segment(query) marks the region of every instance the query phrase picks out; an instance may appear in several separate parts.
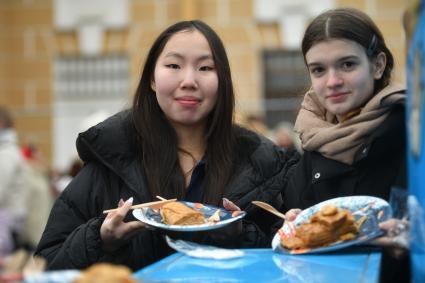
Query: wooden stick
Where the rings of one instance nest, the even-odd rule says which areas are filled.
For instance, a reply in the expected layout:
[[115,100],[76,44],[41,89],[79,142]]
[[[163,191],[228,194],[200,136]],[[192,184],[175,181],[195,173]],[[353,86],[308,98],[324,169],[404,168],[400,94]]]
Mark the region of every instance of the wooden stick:
[[252,201],[253,204],[258,206],[263,209],[285,220],[286,218],[284,214],[280,212],[272,206],[270,204],[259,201]]
[[[134,205],[130,207],[131,210],[145,207],[150,207],[154,209],[160,208],[161,207],[165,204],[167,203],[176,201],[178,199],[171,199],[167,200],[164,200],[151,202]],[[114,209],[104,210],[103,213],[105,214],[116,211],[120,208],[116,208]]]

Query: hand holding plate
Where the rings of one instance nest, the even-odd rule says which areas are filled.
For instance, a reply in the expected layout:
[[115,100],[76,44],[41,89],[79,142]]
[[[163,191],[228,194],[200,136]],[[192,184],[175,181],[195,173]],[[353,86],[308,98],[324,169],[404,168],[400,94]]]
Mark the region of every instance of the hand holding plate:
[[103,244],[103,249],[108,252],[112,252],[117,250],[129,240],[133,236],[140,230],[146,226],[141,222],[137,221],[125,222],[123,221],[128,212],[131,208],[133,200],[133,198],[129,198],[126,202],[120,201],[119,208],[115,211],[109,212],[106,217],[101,226],[100,231],[100,236],[102,240]]

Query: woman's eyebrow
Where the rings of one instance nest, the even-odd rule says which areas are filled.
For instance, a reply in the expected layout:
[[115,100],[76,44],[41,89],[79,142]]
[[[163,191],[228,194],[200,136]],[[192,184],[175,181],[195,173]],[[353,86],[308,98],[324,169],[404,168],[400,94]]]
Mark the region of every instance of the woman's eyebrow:
[[[348,55],[350,56],[345,56],[337,59],[336,62],[339,62],[349,60],[358,60],[359,58],[358,56],[354,55]],[[319,62],[312,62],[307,64],[307,67],[312,67],[319,66],[323,65],[323,62],[322,64],[319,60]]]
[[164,56],[165,58],[170,57],[176,57],[180,59],[182,59],[185,57],[179,53],[175,52],[169,52]]
[[341,61],[352,60],[357,60],[359,57],[355,55],[348,55],[350,56],[345,56],[338,59],[337,61]]
[[316,62],[311,62],[313,63],[308,63],[307,66],[309,68],[317,66],[321,66],[323,64]]
[[[169,52],[164,56],[165,58],[170,57],[175,57],[179,59],[183,59],[186,57],[181,54],[177,52]],[[206,55],[202,55],[197,58],[196,61],[199,61],[211,59],[212,61],[213,57],[211,54],[204,54]]]
[[201,55],[199,58],[198,56],[198,60],[204,60],[213,59],[213,56],[210,54],[206,54],[205,55]]

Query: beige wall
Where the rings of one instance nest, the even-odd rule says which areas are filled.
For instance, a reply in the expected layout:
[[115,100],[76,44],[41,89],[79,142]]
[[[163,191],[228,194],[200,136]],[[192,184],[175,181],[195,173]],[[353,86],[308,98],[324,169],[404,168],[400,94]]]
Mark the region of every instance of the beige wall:
[[51,156],[51,112],[50,107],[52,99],[52,90],[51,86],[52,78],[52,63],[53,55],[49,38],[52,30],[52,5],[50,0],[26,1],[0,0],[0,105],[9,106],[15,118],[16,126],[22,143],[33,142],[39,146],[49,160]]
[[402,15],[407,6],[408,1],[404,0],[355,0],[357,1],[349,0],[337,0],[338,6],[345,6],[357,8],[362,10],[372,17],[372,18],[381,30],[387,43],[395,58],[394,78],[398,81],[404,83],[405,81],[405,37],[402,26]]
[[[171,23],[185,18],[199,18],[207,22],[220,34],[227,48],[231,64],[237,98],[238,111],[245,114],[262,112],[261,103],[262,96],[260,51],[265,47],[270,48],[279,47],[284,39],[279,37],[278,25],[273,23],[263,24],[256,23],[253,17],[253,4],[247,0],[169,0],[165,1],[147,0],[131,0],[131,24],[127,30],[107,31],[105,39],[103,52],[127,51],[131,59],[132,86],[129,95],[130,99],[136,86],[147,50],[158,33]],[[53,7],[52,0],[0,0],[0,104],[9,106],[16,118],[18,132],[22,143],[33,142],[39,146],[48,159],[52,160],[52,103],[53,99],[52,82],[53,75],[52,70],[54,57],[61,54],[74,54],[79,52],[77,38],[75,32],[59,33],[53,29]],[[401,16],[405,6],[404,0],[336,0],[337,5],[355,7],[366,11],[376,22],[382,30],[387,41],[396,58],[395,78],[404,83],[404,37],[401,25]]]

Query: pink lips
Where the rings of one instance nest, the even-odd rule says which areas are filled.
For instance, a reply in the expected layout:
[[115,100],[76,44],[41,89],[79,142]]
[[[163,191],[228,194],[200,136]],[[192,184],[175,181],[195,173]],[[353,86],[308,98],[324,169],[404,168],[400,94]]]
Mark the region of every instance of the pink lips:
[[345,100],[348,93],[335,93],[330,95],[329,95],[326,97],[332,101],[332,102],[337,103],[341,102]]
[[201,100],[195,97],[185,96],[183,97],[176,98],[176,101],[182,105],[185,106],[195,106],[199,104]]

